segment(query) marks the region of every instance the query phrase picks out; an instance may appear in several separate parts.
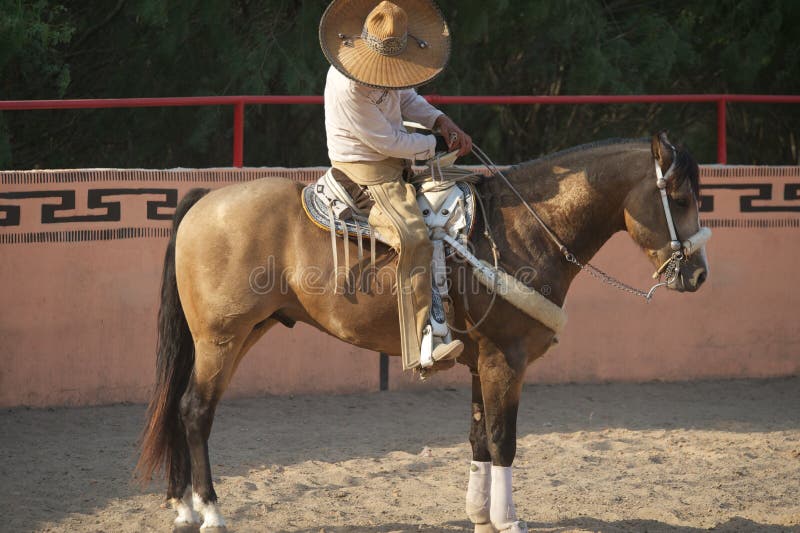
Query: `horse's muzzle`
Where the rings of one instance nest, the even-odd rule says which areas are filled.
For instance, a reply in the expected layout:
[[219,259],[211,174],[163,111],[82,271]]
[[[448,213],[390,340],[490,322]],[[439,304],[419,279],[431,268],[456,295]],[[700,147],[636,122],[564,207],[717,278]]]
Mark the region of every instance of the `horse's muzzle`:
[[708,265],[705,250],[705,245],[711,237],[711,230],[704,227],[682,243],[684,252],[688,259],[686,263],[682,264],[679,276],[676,280],[670,287],[681,292],[696,292],[706,280],[708,276]]
[[708,269],[704,266],[699,266],[690,271],[687,266],[683,267],[677,283],[680,286],[675,288],[682,292],[696,292],[706,280],[708,276]]

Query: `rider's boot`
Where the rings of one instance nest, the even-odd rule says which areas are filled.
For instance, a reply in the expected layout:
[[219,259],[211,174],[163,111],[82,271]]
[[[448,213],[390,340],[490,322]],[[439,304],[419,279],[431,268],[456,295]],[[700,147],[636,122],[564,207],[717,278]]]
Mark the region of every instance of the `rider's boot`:
[[443,342],[434,347],[432,354],[432,358],[434,362],[456,359],[462,352],[464,348],[464,345],[462,341],[456,339],[449,342]]

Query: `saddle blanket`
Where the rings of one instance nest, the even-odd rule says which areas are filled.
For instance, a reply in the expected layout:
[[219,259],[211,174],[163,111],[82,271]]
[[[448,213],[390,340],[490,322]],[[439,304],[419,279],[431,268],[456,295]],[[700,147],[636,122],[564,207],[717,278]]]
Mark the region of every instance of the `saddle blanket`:
[[[307,217],[321,229],[331,232],[332,219],[335,220],[335,230],[337,235],[343,235],[346,230],[349,238],[358,240],[373,238],[388,245],[388,241],[368,224],[368,213],[358,211],[345,191],[336,185],[329,171],[316,182],[305,187],[302,192],[302,204]],[[440,229],[464,244],[468,241],[475,223],[476,199],[476,189],[470,182],[452,182],[445,188],[428,186],[429,190],[425,192],[419,191],[426,188],[427,183],[418,188],[417,200],[425,222],[431,230]],[[448,258],[454,252],[450,247],[446,246]]]

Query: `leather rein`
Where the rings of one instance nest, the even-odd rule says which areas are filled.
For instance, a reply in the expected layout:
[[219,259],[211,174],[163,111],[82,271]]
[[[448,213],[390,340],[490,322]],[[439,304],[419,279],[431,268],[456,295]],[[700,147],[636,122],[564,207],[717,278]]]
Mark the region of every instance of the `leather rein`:
[[671,257],[654,272],[653,277],[657,282],[647,292],[633,287],[602,271],[590,263],[582,264],[577,258],[546,224],[534,209],[489,158],[482,149],[473,143],[472,152],[489,171],[500,177],[503,181],[556,245],[567,261],[588,272],[592,277],[628,293],[642,297],[648,302],[652,299],[655,292],[659,287],[668,286],[675,282],[680,274],[681,265],[690,256],[702,248],[711,236],[711,229],[702,226],[698,232],[682,242],[678,238],[666,191],[667,182],[674,170],[676,155],[675,148],[670,145],[673,155],[672,162],[665,175],[656,159],[654,162],[656,175],[656,183],[661,195],[662,204],[670,236]]

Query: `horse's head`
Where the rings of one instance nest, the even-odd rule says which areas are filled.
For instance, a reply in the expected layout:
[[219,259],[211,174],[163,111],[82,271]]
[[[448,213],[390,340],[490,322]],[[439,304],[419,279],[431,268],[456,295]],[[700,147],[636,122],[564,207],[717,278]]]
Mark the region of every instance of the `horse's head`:
[[[699,214],[699,172],[697,163],[688,151],[681,146],[675,147],[667,138],[666,132],[653,135],[652,145],[653,164],[646,176],[631,192],[626,199],[624,214],[627,230],[638,245],[644,249],[655,267],[661,271],[666,270],[665,274],[672,281],[668,287],[681,291],[696,291],[709,275],[704,242],[710,237],[710,230],[700,227]],[[681,257],[679,274],[670,276],[671,270]],[[669,226],[671,217],[674,231]]]

